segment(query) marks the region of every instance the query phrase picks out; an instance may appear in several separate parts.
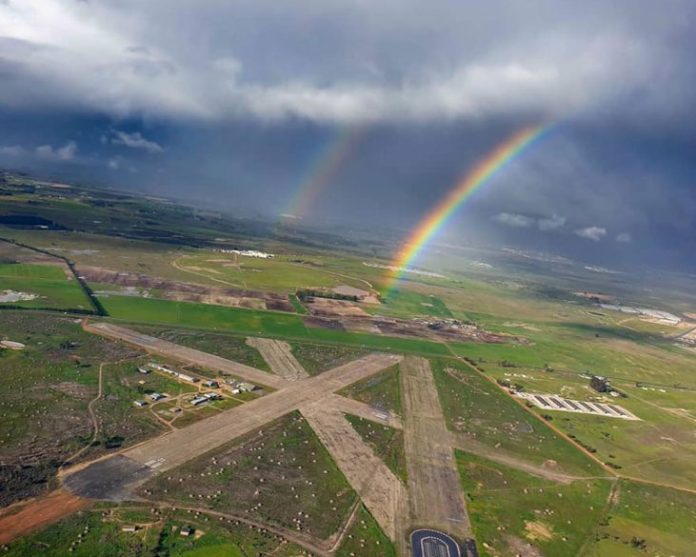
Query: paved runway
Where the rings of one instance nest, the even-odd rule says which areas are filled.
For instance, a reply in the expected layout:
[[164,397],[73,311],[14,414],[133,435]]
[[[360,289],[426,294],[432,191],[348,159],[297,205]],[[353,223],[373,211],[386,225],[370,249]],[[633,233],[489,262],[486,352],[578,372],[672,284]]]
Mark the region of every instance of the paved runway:
[[400,366],[402,397],[404,440],[408,476],[409,498],[411,505],[411,521],[414,526],[426,526],[441,529],[463,538],[470,535],[470,526],[452,446],[452,437],[446,426],[436,387],[428,361],[422,358],[406,357]]
[[399,362],[402,356],[386,354],[372,354],[305,380],[293,382],[282,381],[284,388],[183,428],[156,438],[126,450],[114,457],[91,465],[66,478],[65,486],[85,496],[97,499],[112,499],[123,497],[136,470],[138,478],[174,468],[245,434],[261,427],[265,424],[305,405],[320,400],[345,387],[372,375]]

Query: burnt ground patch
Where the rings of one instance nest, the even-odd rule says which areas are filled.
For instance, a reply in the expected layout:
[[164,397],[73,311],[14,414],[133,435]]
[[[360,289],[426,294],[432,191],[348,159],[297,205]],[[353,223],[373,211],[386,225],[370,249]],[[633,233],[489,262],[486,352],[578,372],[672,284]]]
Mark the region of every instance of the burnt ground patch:
[[64,481],[64,486],[76,495],[91,499],[117,501],[132,499],[131,490],[145,481],[153,475],[153,470],[146,466],[122,455],[116,455],[107,459],[96,462],[68,476]]

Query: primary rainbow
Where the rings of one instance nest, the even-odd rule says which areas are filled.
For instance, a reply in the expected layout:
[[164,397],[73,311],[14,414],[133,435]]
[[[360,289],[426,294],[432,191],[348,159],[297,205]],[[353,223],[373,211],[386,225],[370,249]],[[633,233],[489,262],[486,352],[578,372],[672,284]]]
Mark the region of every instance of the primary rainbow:
[[502,168],[510,161],[521,153],[547,130],[550,126],[530,126],[520,130],[510,136],[493,150],[459,181],[456,185],[418,225],[404,243],[393,259],[390,268],[392,273],[387,292],[392,293],[411,263],[423,250],[438,231],[442,229],[454,212],[478,189],[485,184]]
[[284,213],[297,218],[305,217],[319,194],[329,185],[331,180],[340,168],[359,140],[363,132],[363,126],[349,126],[341,129],[336,134],[324,147],[319,155],[313,161],[303,176],[299,187]]

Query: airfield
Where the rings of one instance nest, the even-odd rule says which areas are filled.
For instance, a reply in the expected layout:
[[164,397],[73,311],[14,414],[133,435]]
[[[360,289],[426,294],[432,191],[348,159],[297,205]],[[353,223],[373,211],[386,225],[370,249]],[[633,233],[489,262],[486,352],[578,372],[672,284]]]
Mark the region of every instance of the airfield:
[[[125,341],[156,354],[167,354],[168,358],[223,370],[249,381],[262,381],[277,390],[261,398],[122,452],[118,456],[96,462],[66,477],[62,483],[74,494],[85,498],[117,501],[128,499],[134,488],[152,477],[184,464],[295,410],[304,416],[387,536],[395,542],[406,532],[411,531],[411,522],[446,529],[464,540],[470,538],[470,528],[459,483],[450,437],[445,426],[431,373],[426,360],[386,354],[374,354],[325,372],[311,379],[305,372],[302,379],[295,376],[296,363],[286,371],[280,370],[275,358],[271,359],[276,375],[269,375],[202,352],[184,348],[113,325],[98,323],[84,325],[89,332]],[[410,479],[407,490],[352,429],[341,413],[341,403],[334,404],[333,393],[400,362],[403,370],[405,447]],[[358,414],[380,422],[377,411],[364,406]],[[352,409],[361,403],[346,401]],[[282,376],[294,378],[289,381]]]
[[[1,472],[0,546],[6,555],[98,555],[106,545],[117,555],[163,552],[181,556],[254,555],[420,556],[577,555],[585,557],[657,554],[688,555],[696,540],[691,524],[696,523],[696,445],[693,438],[696,361],[689,345],[694,300],[680,278],[645,297],[620,275],[603,275],[579,265],[526,253],[452,252],[443,268],[436,258],[424,262],[424,272],[408,273],[399,290],[389,293],[389,243],[358,237],[354,243],[289,227],[279,235],[215,216],[202,219],[184,208],[122,195],[103,200],[97,192],[23,183],[21,191],[6,180],[0,207],[8,214],[31,198],[41,226],[1,226],[0,292],[8,292],[0,313],[0,456]],[[679,317],[679,323],[616,310],[612,307],[649,307]],[[592,375],[606,376],[617,396],[591,388]],[[154,209],[162,216],[156,228],[145,221]],[[613,304],[602,308],[593,299],[601,292]],[[86,229],[81,214],[94,210],[94,222]]]

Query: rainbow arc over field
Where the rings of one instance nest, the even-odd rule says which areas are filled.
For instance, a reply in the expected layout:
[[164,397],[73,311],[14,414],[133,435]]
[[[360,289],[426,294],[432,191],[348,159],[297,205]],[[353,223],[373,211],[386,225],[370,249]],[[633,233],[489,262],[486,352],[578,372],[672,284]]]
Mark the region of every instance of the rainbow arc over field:
[[507,164],[514,159],[552,127],[551,125],[538,125],[526,127],[514,133],[490,152],[466,174],[414,229],[395,256],[390,266],[391,275],[388,283],[387,296],[393,293],[412,263],[434,237],[446,224],[455,211]]
[[300,182],[301,183],[283,215],[298,218],[305,217],[320,193],[330,185],[332,179],[340,169],[363,135],[365,127],[360,125],[342,127],[324,147],[308,168]]

